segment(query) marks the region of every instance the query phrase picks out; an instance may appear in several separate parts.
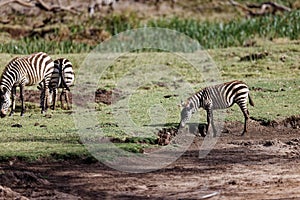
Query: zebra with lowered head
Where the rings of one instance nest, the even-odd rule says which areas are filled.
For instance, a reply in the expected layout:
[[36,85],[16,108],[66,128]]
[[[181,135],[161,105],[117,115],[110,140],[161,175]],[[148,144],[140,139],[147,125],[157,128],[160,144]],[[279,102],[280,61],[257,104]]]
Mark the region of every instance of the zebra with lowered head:
[[24,87],[34,85],[43,82],[44,86],[42,90],[41,97],[44,103],[41,105],[42,109],[41,111],[42,113],[46,112],[48,106],[49,100],[49,85],[54,67],[54,64],[51,58],[46,53],[40,52],[24,57],[19,57],[15,58],[8,63],[3,72],[0,79],[0,110],[1,108],[0,116],[5,117],[11,104],[12,104],[10,115],[14,114],[15,108],[15,103],[16,87],[20,86],[20,97],[22,106],[21,109],[21,116],[23,116],[25,111],[24,98]]
[[[53,100],[51,107],[53,110],[55,109],[57,92],[60,87],[62,91],[60,95],[61,108],[63,109],[64,108],[63,101],[63,96],[65,100],[67,105],[67,109],[70,109],[69,99],[69,95],[70,87],[73,86],[74,82],[75,76],[72,63],[67,59],[63,58],[59,58],[59,59],[54,60],[54,68],[50,82],[50,93],[52,93],[52,102]],[[38,89],[42,89],[43,87],[43,83],[41,82],[38,87]],[[41,103],[43,103],[43,99],[41,99]]]
[[247,108],[247,102],[248,98],[251,106],[255,106],[250,96],[248,87],[245,83],[241,81],[236,80],[234,81],[228,82],[221,84],[207,87],[201,90],[192,96],[183,104],[183,108],[181,112],[181,119],[179,127],[183,128],[190,119],[193,113],[195,113],[199,108],[203,108],[207,113],[207,120],[206,133],[207,133],[211,123],[213,128],[214,136],[216,135],[216,131],[213,120],[213,110],[220,109],[224,109],[230,107],[236,103],[240,108],[243,113],[244,117],[244,129],[242,135],[244,135],[247,131],[247,122],[249,118],[249,112]]

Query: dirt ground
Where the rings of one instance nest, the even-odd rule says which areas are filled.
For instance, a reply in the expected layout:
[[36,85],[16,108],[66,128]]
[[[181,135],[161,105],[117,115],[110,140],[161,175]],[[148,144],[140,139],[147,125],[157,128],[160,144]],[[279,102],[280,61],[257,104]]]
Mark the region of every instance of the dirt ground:
[[238,122],[226,123],[224,132],[219,138],[217,143],[206,157],[199,159],[199,147],[203,141],[203,137],[196,137],[189,149],[177,161],[162,169],[153,172],[138,174],[127,173],[114,170],[99,162],[92,162],[85,159],[50,162],[41,160],[33,163],[18,161],[0,162],[0,199],[123,199],[300,199],[300,117],[293,117],[280,122],[275,122],[263,125],[259,122],[252,120],[249,124],[249,133],[243,137],[239,135],[244,124]]

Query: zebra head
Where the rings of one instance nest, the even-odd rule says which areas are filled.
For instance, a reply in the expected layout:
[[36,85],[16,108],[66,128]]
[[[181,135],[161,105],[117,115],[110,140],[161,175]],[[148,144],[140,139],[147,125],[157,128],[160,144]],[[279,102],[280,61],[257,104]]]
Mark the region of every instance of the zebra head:
[[182,103],[183,108],[181,112],[181,119],[180,123],[179,128],[183,128],[185,125],[190,119],[192,115],[195,111],[194,104],[192,102],[188,101],[187,103]]
[[0,114],[1,118],[5,117],[8,111],[9,107],[11,104],[10,96],[10,92],[5,87],[1,86],[0,87],[0,108],[1,110]]

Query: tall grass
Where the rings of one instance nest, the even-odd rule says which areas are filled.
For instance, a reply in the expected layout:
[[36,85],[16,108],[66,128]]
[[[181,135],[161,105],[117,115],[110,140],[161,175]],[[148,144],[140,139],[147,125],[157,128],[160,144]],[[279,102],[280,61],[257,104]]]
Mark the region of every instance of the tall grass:
[[[124,16],[122,15],[110,15],[100,21],[89,22],[88,27],[94,27],[107,31],[111,35],[115,35],[124,31],[136,28],[152,27],[172,29],[185,34],[190,37],[198,41],[205,48],[223,48],[243,45],[245,41],[255,38],[265,38],[269,39],[285,37],[294,40],[299,39],[300,27],[300,11],[297,10],[292,12],[281,15],[272,15],[247,19],[243,18],[234,20],[227,22],[204,22],[194,19],[184,19],[177,17],[155,19],[151,19],[145,22],[139,21],[135,15]],[[96,46],[97,40],[94,38],[88,38],[95,43],[76,42],[72,39],[84,36],[86,31],[84,25],[69,26],[71,39],[62,41],[48,40],[37,36],[24,38],[20,40],[0,44],[0,53],[26,54],[39,51],[43,51],[54,54],[67,53],[79,53],[88,52]],[[124,40],[120,39],[113,49],[113,51],[121,51],[120,47],[127,42],[125,37]],[[168,42],[163,39],[157,38],[157,42],[161,43]]]
[[300,27],[300,11],[295,11],[281,16],[280,15],[260,17],[248,19],[239,19],[224,23],[222,22],[217,23],[215,22],[200,22],[194,19],[181,19],[177,17],[168,19],[150,20],[147,25],[151,27],[169,28],[183,33],[194,39],[198,40],[203,47],[208,48],[220,48],[243,45],[246,40],[251,39],[255,37],[272,39],[273,38],[285,37],[292,40],[299,39]]
[[4,44],[0,44],[0,51],[1,53],[22,54],[28,54],[41,51],[46,52],[53,54],[75,53],[79,53],[88,52],[94,48],[90,45],[83,43],[77,43],[70,40],[58,42],[56,41],[48,41],[41,38],[33,37],[35,38],[27,38],[29,37],[16,41],[12,41]]

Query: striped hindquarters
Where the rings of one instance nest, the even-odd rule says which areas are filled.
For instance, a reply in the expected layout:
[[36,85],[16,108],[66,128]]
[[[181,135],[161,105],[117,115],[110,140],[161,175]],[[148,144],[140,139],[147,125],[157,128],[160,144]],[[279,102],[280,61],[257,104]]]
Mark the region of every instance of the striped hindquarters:
[[72,64],[69,60],[64,58],[61,58],[54,61],[54,69],[51,80],[50,84],[52,88],[65,88],[69,91],[69,87],[73,85],[75,77]]
[[246,105],[248,97],[249,91],[248,86],[244,83],[241,81],[230,81],[232,82],[227,82],[222,84],[209,87],[208,87],[203,90],[204,96],[210,100],[211,100],[212,105],[212,109],[224,109],[229,107],[236,103],[240,105]]

